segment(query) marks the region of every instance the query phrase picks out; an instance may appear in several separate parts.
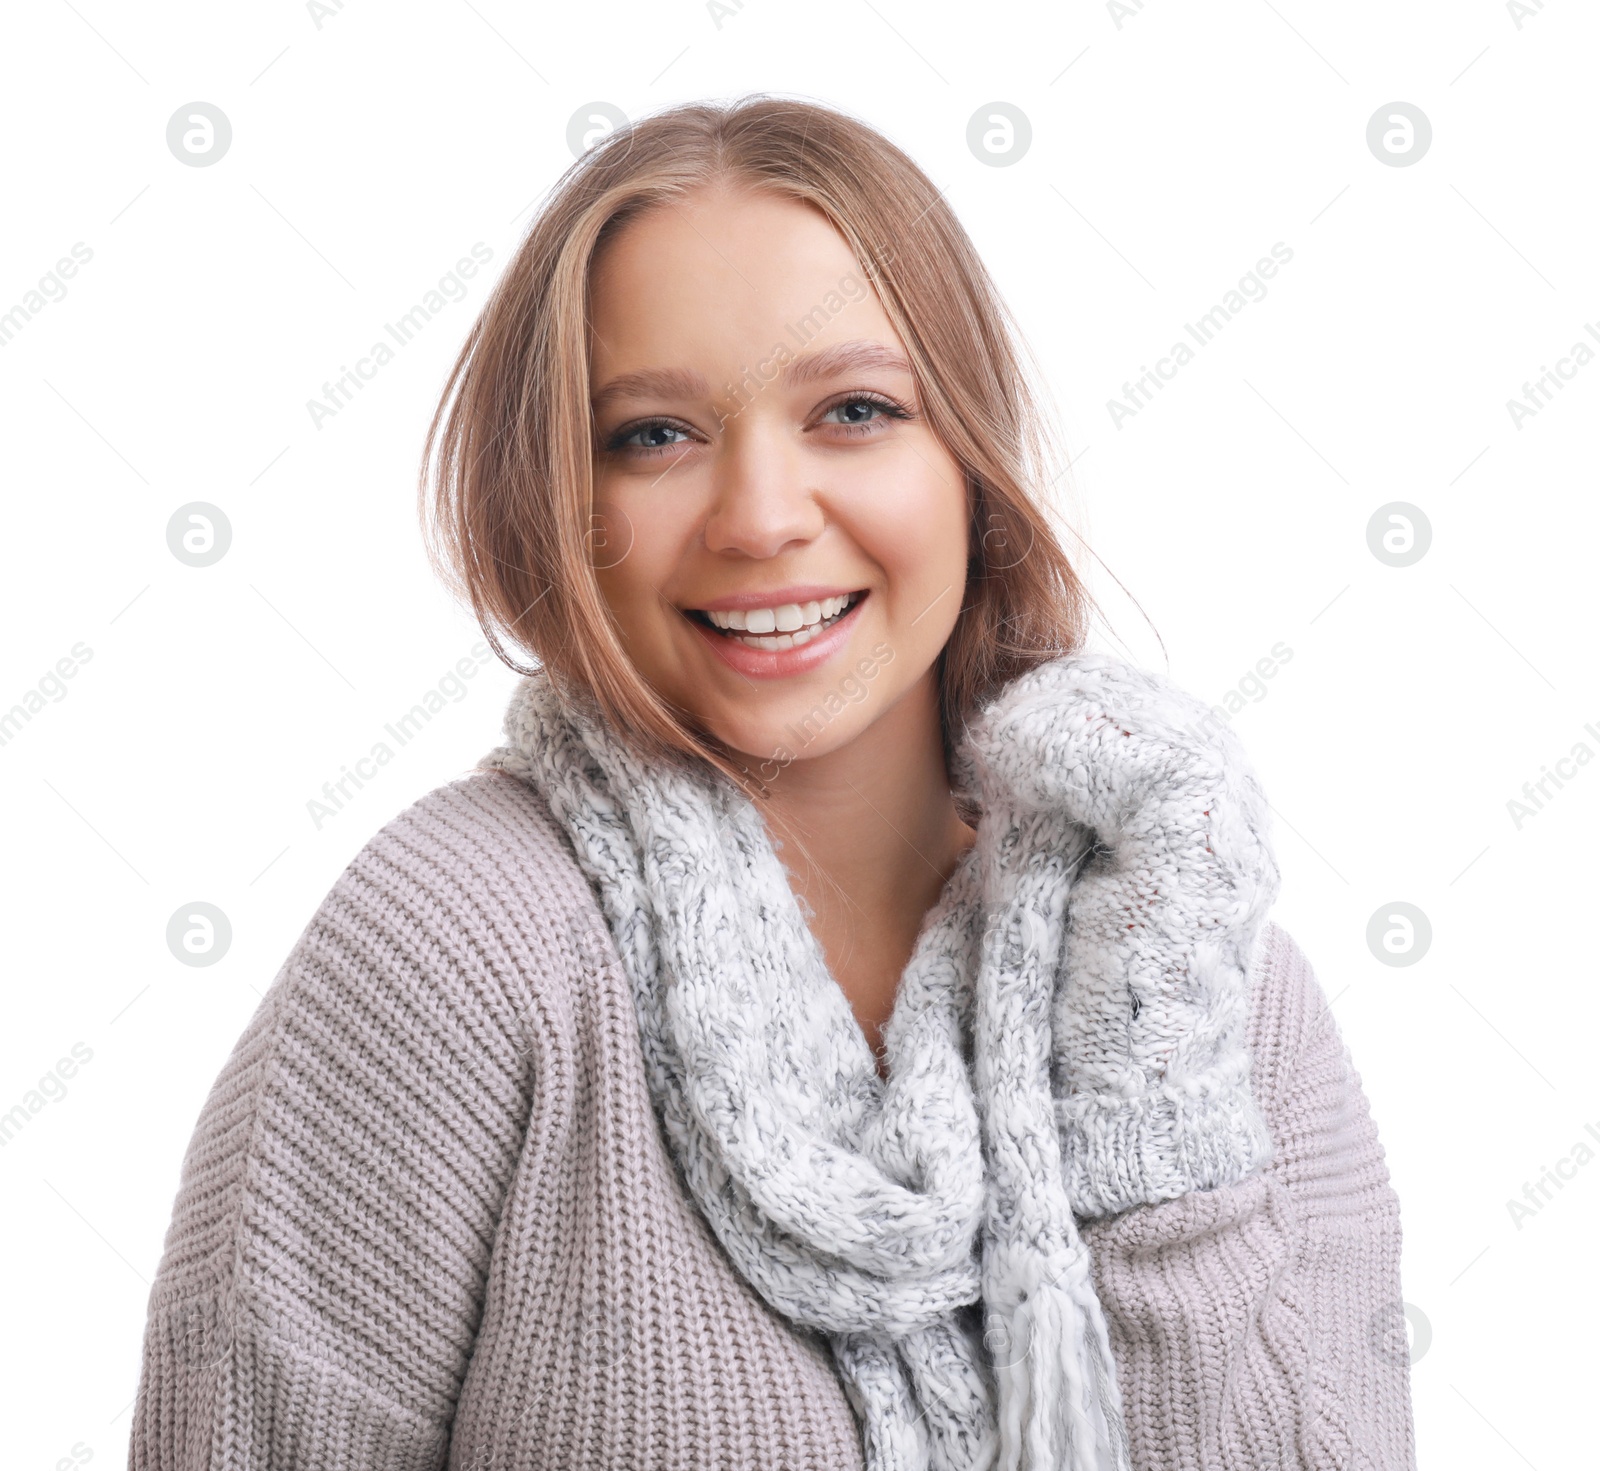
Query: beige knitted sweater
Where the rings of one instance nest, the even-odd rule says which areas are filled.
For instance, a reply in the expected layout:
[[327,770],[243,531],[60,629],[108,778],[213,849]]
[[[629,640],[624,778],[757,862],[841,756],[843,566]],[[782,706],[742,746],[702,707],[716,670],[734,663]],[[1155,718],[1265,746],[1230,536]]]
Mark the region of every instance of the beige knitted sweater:
[[[861,1468],[860,1436],[825,1344],[772,1311],[738,1273],[682,1186],[650,1106],[631,995],[600,911],[557,823],[533,789],[501,773],[478,772],[435,790],[387,825],[349,865],[303,932],[213,1086],[189,1147],[148,1313],[129,1461],[131,1471],[467,1471]],[[1399,1208],[1358,1076],[1304,956],[1275,926],[1254,976],[1249,1034],[1254,1083],[1277,1148],[1269,1168],[1239,1184],[1083,1223],[1117,1365],[1136,1471],[1413,1471],[1415,1458],[1399,1268]]]

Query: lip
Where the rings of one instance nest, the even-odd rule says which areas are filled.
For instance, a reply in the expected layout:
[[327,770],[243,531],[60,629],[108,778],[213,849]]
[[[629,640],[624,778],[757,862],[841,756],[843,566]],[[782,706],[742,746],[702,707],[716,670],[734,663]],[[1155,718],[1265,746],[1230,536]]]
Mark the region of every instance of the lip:
[[[818,668],[843,649],[850,638],[860,609],[870,600],[871,592],[865,590],[852,606],[825,632],[812,638],[798,648],[770,651],[756,649],[735,638],[730,638],[685,613],[686,620],[698,635],[724,663],[737,672],[751,679],[780,679],[806,673]],[[726,607],[766,607],[773,603],[747,600],[742,603],[717,603],[709,611],[724,611]],[[801,599],[786,595],[783,601],[807,601],[818,595],[814,592]],[[820,596],[844,595],[822,590]]]
[[728,611],[780,606],[787,603],[803,604],[809,601],[820,601],[826,598],[846,595],[863,590],[855,586],[830,586],[818,584],[784,586],[771,590],[732,594],[708,602],[684,605],[684,610],[712,611]]

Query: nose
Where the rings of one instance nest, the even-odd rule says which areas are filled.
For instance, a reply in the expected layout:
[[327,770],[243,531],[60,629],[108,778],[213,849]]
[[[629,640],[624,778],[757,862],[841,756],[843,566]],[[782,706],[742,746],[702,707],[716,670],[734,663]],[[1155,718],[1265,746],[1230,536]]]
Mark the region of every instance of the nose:
[[737,553],[753,558],[770,558],[818,537],[826,521],[814,484],[809,484],[806,457],[788,430],[749,407],[723,420],[713,472],[711,499],[703,532],[706,548],[712,552]]

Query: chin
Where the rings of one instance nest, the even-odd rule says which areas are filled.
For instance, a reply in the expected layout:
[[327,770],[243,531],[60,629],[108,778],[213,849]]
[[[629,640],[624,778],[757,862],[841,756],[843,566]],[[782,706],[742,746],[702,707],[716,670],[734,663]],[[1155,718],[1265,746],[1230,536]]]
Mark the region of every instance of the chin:
[[860,722],[859,714],[852,708],[848,718],[842,713],[820,728],[817,701],[803,703],[796,701],[792,714],[766,715],[757,720],[720,721],[707,726],[727,745],[741,756],[752,772],[769,780],[780,770],[799,760],[823,756],[845,744],[853,737]]

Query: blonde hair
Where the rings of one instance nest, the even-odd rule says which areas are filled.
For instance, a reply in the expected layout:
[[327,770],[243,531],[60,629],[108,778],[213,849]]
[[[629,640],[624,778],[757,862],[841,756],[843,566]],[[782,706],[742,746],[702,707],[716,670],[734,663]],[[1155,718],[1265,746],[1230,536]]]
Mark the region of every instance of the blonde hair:
[[905,153],[867,124],[816,103],[756,95],[725,105],[681,105],[623,126],[582,156],[559,180],[467,336],[427,433],[419,496],[428,556],[448,587],[469,602],[498,658],[520,673],[532,673],[506,653],[507,641],[528,649],[561,691],[584,690],[638,750],[658,760],[707,761],[744,786],[751,775],[715,737],[661,697],[632,666],[598,587],[591,556],[593,441],[586,312],[590,265],[601,245],[641,212],[719,182],[778,192],[819,209],[845,238],[908,351],[927,423],[963,468],[972,507],[964,604],[939,658],[940,706],[946,756],[961,725],[1009,679],[1083,642],[1091,603],[1038,502],[1056,454],[1019,333],[967,235],[937,188]]

